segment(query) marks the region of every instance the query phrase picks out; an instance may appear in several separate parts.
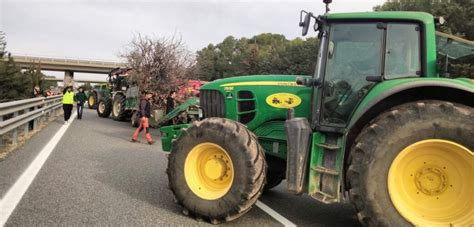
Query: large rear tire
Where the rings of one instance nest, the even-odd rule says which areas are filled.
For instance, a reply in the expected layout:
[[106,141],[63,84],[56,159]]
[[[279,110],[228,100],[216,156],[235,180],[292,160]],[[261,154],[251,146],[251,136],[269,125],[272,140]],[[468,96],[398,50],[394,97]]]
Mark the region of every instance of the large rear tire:
[[96,91],[92,91],[89,95],[88,100],[88,105],[89,109],[96,109],[98,104],[97,92]]
[[234,220],[250,210],[261,194],[264,186],[266,165],[264,152],[253,134],[242,124],[222,118],[209,118],[199,122],[194,122],[191,127],[182,132],[181,136],[173,144],[173,148],[170,154],[167,173],[170,187],[179,203],[184,207],[183,213],[191,215],[196,218],[205,220],[214,224]]
[[122,121],[126,120],[127,116],[127,112],[125,109],[125,103],[126,99],[124,95],[120,93],[117,93],[114,97],[113,101],[112,112],[112,119],[118,121]]
[[97,107],[97,112],[98,116],[104,118],[108,118],[112,110],[112,103],[110,98],[106,97],[102,97],[99,101]]
[[474,111],[472,107],[440,101],[418,101],[397,106],[382,114],[365,127],[357,138],[351,150],[346,178],[348,182],[350,199],[357,209],[359,220],[364,224],[370,226],[406,226],[411,224],[418,226],[467,226],[473,223],[474,211],[474,201],[471,196],[474,185],[474,116]]

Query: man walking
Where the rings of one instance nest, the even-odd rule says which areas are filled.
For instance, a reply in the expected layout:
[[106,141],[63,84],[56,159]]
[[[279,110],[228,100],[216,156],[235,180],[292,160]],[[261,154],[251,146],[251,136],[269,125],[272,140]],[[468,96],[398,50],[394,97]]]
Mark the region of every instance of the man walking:
[[146,140],[147,140],[148,144],[152,145],[154,143],[149,132],[149,119],[151,116],[151,108],[150,101],[152,97],[152,93],[150,92],[145,92],[139,103],[139,110],[138,114],[140,119],[140,123],[139,128],[136,129],[132,137],[132,142],[137,142],[139,134],[144,130]]
[[68,124],[68,122],[72,112],[74,100],[74,93],[72,90],[72,86],[67,86],[63,92],[63,107],[65,124]]
[[167,114],[174,110],[175,103],[176,91],[172,91],[168,94],[170,95],[166,98],[166,114]]
[[87,98],[84,92],[82,86],[81,88],[80,86],[79,91],[75,96],[75,100],[77,104],[77,109],[78,119],[81,120],[82,118],[83,108],[84,104],[87,99]]
[[[171,91],[166,99],[166,114],[168,114],[174,110],[175,104],[176,91]],[[171,124],[174,125],[176,124],[176,120],[174,117],[171,121]]]

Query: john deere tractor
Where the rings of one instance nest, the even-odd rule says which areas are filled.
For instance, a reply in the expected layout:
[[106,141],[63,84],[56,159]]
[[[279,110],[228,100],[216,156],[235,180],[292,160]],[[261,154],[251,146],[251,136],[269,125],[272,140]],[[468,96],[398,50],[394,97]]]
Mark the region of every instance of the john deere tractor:
[[[474,54],[474,46],[472,42],[436,32],[435,27],[443,20],[422,12],[378,12],[325,14],[318,16],[302,11],[300,25],[305,36],[312,20],[320,41],[317,64],[313,77],[269,76],[239,77],[215,81],[201,88],[200,103],[204,118],[189,125],[161,130],[167,132],[164,143],[173,140],[167,169],[169,184],[179,204],[184,207],[183,213],[215,224],[234,220],[250,210],[261,194],[266,184],[276,184],[273,179],[285,177],[288,191],[297,195],[306,194],[326,204],[350,201],[355,207],[362,224],[370,226],[471,226],[474,222],[474,81],[466,78],[449,79],[443,77],[449,73],[449,62]],[[447,63],[446,67],[438,68],[437,61]]]
[[88,107],[91,109],[96,109],[98,104],[98,102],[102,97],[104,95],[109,95],[110,92],[107,84],[101,84],[99,85],[95,85],[91,91],[89,91],[88,96]]
[[126,68],[116,68],[111,71],[108,76],[107,80],[109,89],[103,89],[99,100],[97,106],[97,113],[99,117],[107,118],[112,113],[112,119],[119,121],[123,121],[130,118],[134,119],[133,118],[134,113],[138,110],[139,88],[136,86],[130,86],[127,80],[127,72],[132,69]]

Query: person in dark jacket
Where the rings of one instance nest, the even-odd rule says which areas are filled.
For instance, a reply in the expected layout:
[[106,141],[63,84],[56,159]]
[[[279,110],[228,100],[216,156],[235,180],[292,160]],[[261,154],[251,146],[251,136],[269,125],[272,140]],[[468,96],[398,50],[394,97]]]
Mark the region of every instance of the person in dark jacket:
[[174,110],[175,104],[176,91],[172,91],[168,94],[170,95],[166,98],[166,114],[167,114]]
[[80,86],[79,91],[75,96],[75,98],[74,98],[77,104],[77,115],[79,120],[83,119],[82,118],[83,108],[84,104],[87,99],[87,98],[84,92],[82,86],[81,88]]
[[150,92],[146,92],[139,102],[139,110],[138,114],[140,119],[140,124],[139,126],[135,131],[132,137],[132,142],[137,142],[139,134],[144,130],[146,140],[147,140],[148,144],[152,145],[154,142],[151,137],[149,130],[149,119],[151,116],[151,106],[150,101],[152,97],[152,93]]
[[[175,103],[176,91],[171,91],[166,99],[166,114],[167,114],[173,111],[175,106]],[[176,118],[174,118],[169,122],[173,125],[177,124],[176,123]]]

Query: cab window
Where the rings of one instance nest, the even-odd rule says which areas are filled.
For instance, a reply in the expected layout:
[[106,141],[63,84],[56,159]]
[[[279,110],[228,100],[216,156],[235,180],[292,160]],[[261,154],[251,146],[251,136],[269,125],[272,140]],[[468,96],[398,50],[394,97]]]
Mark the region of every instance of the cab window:
[[407,77],[417,77],[421,74],[420,57],[420,30],[418,24],[394,23],[389,23],[387,26],[387,32],[385,56],[385,79],[391,79]]

